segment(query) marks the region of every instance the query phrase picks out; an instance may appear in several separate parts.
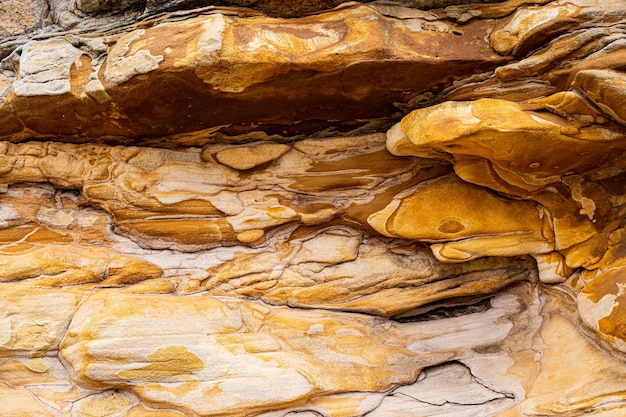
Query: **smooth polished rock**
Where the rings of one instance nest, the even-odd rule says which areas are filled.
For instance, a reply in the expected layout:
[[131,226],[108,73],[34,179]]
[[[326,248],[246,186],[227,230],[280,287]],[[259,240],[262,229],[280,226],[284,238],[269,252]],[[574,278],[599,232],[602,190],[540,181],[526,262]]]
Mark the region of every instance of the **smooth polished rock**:
[[435,417],[452,415],[462,417],[487,417],[497,415],[497,413],[510,407],[514,401],[510,394],[496,391],[484,385],[473,376],[470,369],[458,361],[427,369],[423,372],[417,382],[411,385],[394,390],[392,395],[386,396],[380,406],[369,415],[373,417],[399,417],[415,413]]
[[[234,299],[218,299],[204,295],[179,297],[115,292],[100,291],[89,296],[75,316],[61,347],[61,354],[70,365],[81,385],[96,388],[116,386],[131,390],[150,403],[165,406],[169,404],[199,415],[245,415],[300,402],[315,396],[358,390],[384,390],[399,382],[414,380],[424,360],[406,347],[412,342],[407,326],[379,323],[374,319],[364,316],[309,311],[305,313],[287,308],[274,308]],[[159,335],[157,344],[145,344],[146,338],[152,338],[155,333]]]
[[215,157],[219,162],[232,168],[240,170],[247,170],[272,161],[277,159],[291,149],[288,145],[272,143],[263,143],[250,146],[245,146],[226,149],[217,153]]
[[369,224],[382,234],[393,237],[413,239],[430,242],[447,242],[431,246],[436,257],[444,261],[464,261],[483,256],[509,256],[530,253],[545,253],[554,250],[554,236],[545,210],[534,202],[504,199],[482,188],[465,182],[452,174],[422,183],[397,195],[384,209],[371,215],[368,220]]
[[27,388],[12,388],[4,384],[0,385],[0,386],[0,400],[2,403],[2,413],[8,417],[20,417],[24,416],[41,417],[51,417],[58,411],[41,403],[37,399]]
[[[535,325],[527,308],[533,297],[529,285],[520,285],[496,296],[481,310],[449,319],[400,323],[358,314],[268,306],[261,303],[226,297],[218,298],[203,294],[182,296],[132,293],[118,290],[100,290],[87,295],[73,319],[61,344],[61,355],[71,373],[72,381],[84,387],[102,391],[105,397],[109,387],[131,391],[142,400],[158,408],[177,409],[203,416],[219,415],[240,416],[265,412],[265,416],[287,415],[294,410],[348,415],[379,408],[382,395],[398,385],[413,382],[422,368],[466,357],[478,362],[490,356],[489,350],[502,349],[511,353],[526,349]],[[467,337],[475,333],[482,328],[481,336],[467,344]],[[124,407],[134,404],[132,398],[123,394]],[[507,337],[514,328],[516,335],[509,344]]]
[[[411,155],[452,161],[457,175],[464,180],[514,197],[534,200],[546,209],[544,217],[553,229],[556,249],[563,250],[588,243],[611,222],[611,206],[610,197],[579,175],[595,167],[599,160],[606,164],[619,160],[626,150],[626,140],[615,124],[597,125],[586,121],[582,128],[575,119],[569,120],[551,113],[528,111],[518,104],[502,100],[485,99],[472,102],[448,102],[411,113],[388,132],[388,149],[396,155]],[[573,249],[567,265],[574,268],[586,262]],[[600,253],[604,243],[596,242],[597,247],[586,251]]]
[[7,282],[21,280],[31,280],[35,285],[47,287],[51,287],[92,283],[99,283],[105,285],[114,285],[131,284],[141,280],[159,277],[162,273],[161,269],[154,265],[137,258],[130,257],[105,248],[93,248],[88,246],[70,245],[50,245],[38,246],[21,251],[0,251],[2,258],[0,262],[0,282]]
[[[472,102],[448,102],[411,113],[401,121],[400,128],[393,129],[388,137],[388,147],[392,153],[399,155],[412,155],[431,158],[446,158],[458,164],[477,164],[487,159],[492,179],[486,172],[476,172],[476,178],[471,178],[472,171],[468,169],[457,173],[467,181],[489,186],[499,191],[515,193],[516,188],[531,192],[560,180],[563,175],[570,173],[581,173],[594,167],[598,160],[605,160],[618,155],[626,150],[626,142],[618,129],[610,126],[578,126],[569,120],[552,114],[526,111],[519,104],[503,100],[485,99]],[[541,151],[549,148],[550,152]]]
[[2,290],[3,296],[0,301],[2,305],[0,357],[5,358],[20,357],[41,358],[55,353],[68,325],[79,305],[83,294],[82,290],[52,291],[44,289],[13,285],[2,283]]

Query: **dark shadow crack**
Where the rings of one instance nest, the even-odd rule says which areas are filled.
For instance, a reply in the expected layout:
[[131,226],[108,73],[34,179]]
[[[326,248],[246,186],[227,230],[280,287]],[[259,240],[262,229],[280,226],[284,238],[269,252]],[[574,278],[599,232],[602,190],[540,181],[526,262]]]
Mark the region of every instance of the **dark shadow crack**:
[[[406,397],[416,402],[427,404],[433,406],[437,406],[442,407],[446,405],[461,406],[476,406],[489,404],[489,403],[507,398],[508,399],[514,399],[505,395],[480,402],[466,403],[451,401],[446,401],[442,403],[437,403],[431,402],[414,397],[405,393],[395,393],[389,396],[398,397]],[[496,390],[492,392],[497,392]]]
[[[408,316],[394,318],[395,321],[403,323],[421,322],[463,316],[463,315],[487,312],[491,307],[491,299],[494,297],[486,297],[473,302],[457,305],[439,306],[419,314]],[[429,307],[428,306],[421,307],[425,310]]]

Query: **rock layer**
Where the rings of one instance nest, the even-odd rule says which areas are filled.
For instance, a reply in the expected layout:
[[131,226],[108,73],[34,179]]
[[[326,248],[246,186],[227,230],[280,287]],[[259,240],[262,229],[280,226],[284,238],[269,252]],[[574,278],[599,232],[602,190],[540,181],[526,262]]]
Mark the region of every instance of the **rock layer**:
[[4,416],[232,417],[569,416],[588,414],[617,417],[626,410],[624,302],[626,170],[625,5],[597,0],[468,1],[412,0],[393,2],[282,1],[98,0],[45,2],[33,1],[0,3],[0,190],[0,414]]
[[[208,134],[242,135],[254,131],[290,137],[325,129],[353,130],[371,123],[384,126],[397,110],[395,103],[405,103],[436,88],[441,89],[471,74],[489,71],[508,60],[491,49],[485,38],[490,25],[478,20],[459,30],[454,23],[441,21],[432,13],[393,8],[398,16],[384,14],[375,7],[355,5],[319,15],[291,20],[262,17],[235,17],[217,13],[170,22],[154,23],[151,27],[132,30],[115,38],[55,38],[29,42],[15,50],[7,62],[13,62],[13,68],[7,67],[5,77],[15,80],[12,88],[7,90],[0,105],[0,138],[72,138],[76,141],[135,139],[139,144],[151,138],[203,130]],[[190,143],[170,138],[156,142],[168,146]],[[32,101],[48,110],[44,113],[33,112]],[[454,42],[463,44],[464,48],[446,48],[442,46]]]

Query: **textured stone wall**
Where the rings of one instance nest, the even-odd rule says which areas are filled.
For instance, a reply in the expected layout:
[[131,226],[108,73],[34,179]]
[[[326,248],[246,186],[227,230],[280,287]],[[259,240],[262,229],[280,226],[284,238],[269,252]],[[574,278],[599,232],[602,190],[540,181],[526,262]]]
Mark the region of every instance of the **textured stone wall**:
[[2,417],[414,417],[621,416],[626,414],[626,144],[626,3],[620,0],[409,0],[367,2],[260,0],[7,0],[0,3],[0,411]]

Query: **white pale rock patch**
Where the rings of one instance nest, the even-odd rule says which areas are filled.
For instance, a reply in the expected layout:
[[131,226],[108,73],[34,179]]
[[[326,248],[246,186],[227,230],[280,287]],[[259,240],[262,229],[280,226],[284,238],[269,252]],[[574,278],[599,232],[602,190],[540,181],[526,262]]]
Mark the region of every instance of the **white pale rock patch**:
[[[99,291],[87,297],[75,315],[61,346],[61,354],[74,375],[74,381],[85,387],[120,386],[129,389],[146,401],[184,408],[204,416],[221,415],[275,409],[279,404],[292,405],[318,395],[339,393],[362,387],[366,390],[385,390],[397,381],[407,381],[415,377],[422,359],[404,348],[413,333],[411,325],[398,326],[391,323],[385,328],[377,328],[378,320],[365,316],[311,310],[305,313],[297,309],[266,307],[262,304],[227,298],[220,299],[204,295],[174,296],[125,293],[116,291],[114,297],[106,291]],[[351,334],[336,336],[336,330],[352,327],[362,332],[362,337]],[[395,370],[392,375],[380,368]]]
[[491,417],[513,405],[514,400],[503,393],[494,391],[486,387],[474,378],[469,369],[461,363],[453,362],[425,370],[414,384],[400,387],[384,398],[380,405],[367,416],[374,417],[401,417],[409,415],[471,417]]
[[164,276],[174,276],[186,273],[191,273],[201,279],[204,279],[208,277],[207,269],[217,266],[235,257],[235,254],[250,253],[250,254],[257,253],[264,249],[254,249],[244,246],[219,247],[208,250],[197,251],[189,253],[166,249],[162,250],[154,249],[146,249],[139,246],[133,241],[126,237],[119,235],[114,235],[113,238],[115,242],[112,248],[127,255],[141,258],[161,268],[164,272]]
[[120,391],[110,390],[103,392],[87,396],[74,403],[71,410],[72,416],[81,417],[86,417],[104,415],[101,413],[106,412],[106,417],[123,417],[131,408],[139,403],[139,399],[130,393],[125,391]]
[[620,294],[624,291],[624,287],[620,285],[618,294],[605,294],[596,304],[583,294],[579,294],[577,298],[579,313],[584,323],[592,329],[599,330],[599,322],[603,319],[609,316],[617,304],[616,300]]
[[235,216],[228,218],[228,222],[236,232],[259,229],[267,227],[277,226],[300,219],[298,213],[294,210],[288,207],[278,204],[266,206],[246,206],[242,212]]
[[75,220],[72,212],[68,210],[58,210],[46,207],[42,207],[37,213],[37,220],[44,224],[61,227],[67,227]]
[[83,52],[64,39],[54,38],[40,41],[31,41],[24,45],[19,60],[19,72],[18,77],[13,86],[14,93],[19,96],[34,96],[59,95],[71,92],[70,70],[73,65],[82,66],[79,59]]
[[537,263],[537,269],[539,280],[544,283],[549,284],[558,284],[564,282],[574,271],[567,266],[563,257],[559,254],[555,252],[544,254],[534,254],[532,255],[535,259]]
[[[143,398],[151,402],[172,404],[190,409],[201,415],[211,415],[220,410],[246,409],[265,404],[278,404],[292,401],[309,393],[314,385],[302,372],[292,367],[283,367],[274,360],[267,360],[253,355],[236,353],[239,338],[235,335],[230,343],[228,337],[244,325],[241,314],[215,298],[204,298],[200,305],[197,297],[181,299],[169,308],[158,300],[168,301],[169,299],[142,295],[137,299],[132,296],[127,301],[135,300],[135,308],[141,309],[121,318],[110,317],[99,328],[100,341],[84,342],[87,350],[83,352],[83,342],[66,346],[63,350],[63,357],[73,365],[84,369],[83,381],[110,381],[116,385],[130,383],[130,388]],[[75,316],[68,335],[75,336],[91,327],[92,319],[101,312],[114,309],[105,298],[97,297],[84,305]],[[160,365],[164,361],[175,361],[182,357],[180,365],[169,374],[169,367]],[[185,370],[186,358],[194,358],[191,363],[193,367]],[[144,343],[149,332],[151,343]],[[150,320],[149,330],[146,326],[146,319]],[[160,352],[161,356],[154,358]]]
[[18,219],[20,216],[18,212],[15,209],[11,208],[9,204],[0,204],[0,227],[8,227],[8,221]]
[[11,340],[12,322],[11,318],[10,317],[6,317],[1,319],[0,320],[0,346],[5,344],[7,343]]
[[211,197],[222,193],[225,187],[237,183],[237,176],[229,173],[227,169],[223,168],[218,165],[209,165],[197,163],[176,164],[176,169],[172,169],[172,164],[160,167],[151,172],[154,179],[154,185],[150,186],[148,193],[161,202],[165,204],[172,204],[190,199],[201,199],[212,200]]
[[202,18],[202,24],[203,32],[198,40],[197,47],[197,58],[200,64],[209,65],[215,62],[218,53],[222,48],[222,43],[223,33],[226,27],[226,22],[222,14],[216,14]]
[[142,38],[146,30],[140,29],[129,33],[121,37],[110,51],[108,57],[104,75],[106,82],[112,85],[118,85],[130,80],[133,76],[150,72],[156,70],[160,62],[164,59],[163,55],[154,56],[148,50],[142,49],[130,55],[128,53],[132,43]]
[[[478,344],[485,345],[496,345],[505,339],[514,326],[510,321],[503,321],[501,317],[506,316],[507,312],[517,311],[520,307],[520,302],[515,296],[508,294],[503,294],[494,298],[491,302],[491,309],[481,314],[471,314],[450,318],[445,321],[446,329],[442,328],[442,323],[434,321],[421,322],[419,327],[423,339],[409,345],[408,349],[425,354],[455,349],[462,349],[471,340]],[[480,339],[475,338],[480,334]]]
[[296,255],[291,261],[292,265],[309,262],[316,262],[328,264],[337,264],[355,260],[358,255],[358,249],[361,242],[361,235],[347,228],[342,229],[330,229],[317,235],[310,239],[303,242]]

